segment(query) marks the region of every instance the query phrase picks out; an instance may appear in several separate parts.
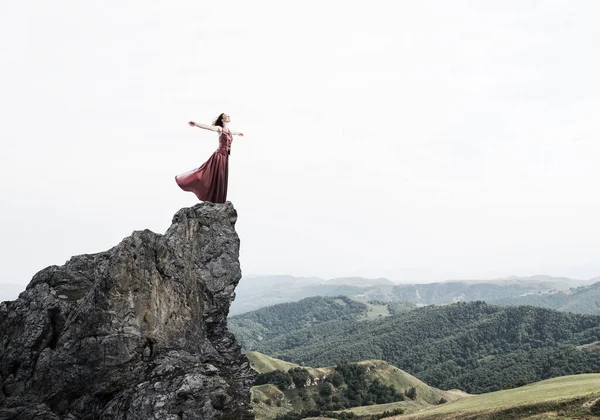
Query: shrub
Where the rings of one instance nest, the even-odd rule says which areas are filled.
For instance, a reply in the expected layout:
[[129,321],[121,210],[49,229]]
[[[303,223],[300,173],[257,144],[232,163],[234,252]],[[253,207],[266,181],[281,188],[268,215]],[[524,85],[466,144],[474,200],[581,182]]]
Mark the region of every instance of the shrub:
[[334,390],[333,385],[328,382],[323,382],[319,384],[318,389],[320,395],[324,396],[328,396],[332,394]]
[[288,373],[278,370],[273,371],[259,374],[256,378],[255,385],[269,384],[273,384],[283,391],[288,389],[291,386],[292,382],[290,375]]
[[335,387],[339,387],[344,382],[344,378],[342,374],[338,371],[335,371],[328,379]]

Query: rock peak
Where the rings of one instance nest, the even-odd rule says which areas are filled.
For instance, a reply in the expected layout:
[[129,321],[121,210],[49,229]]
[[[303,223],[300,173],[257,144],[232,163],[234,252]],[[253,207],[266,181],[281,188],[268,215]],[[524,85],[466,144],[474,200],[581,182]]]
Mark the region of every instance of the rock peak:
[[204,203],[178,210],[164,236],[147,230],[134,232],[114,247],[104,252],[74,256],[62,266],[50,266],[37,273],[16,301],[0,303],[0,419],[6,419],[155,419],[253,419],[249,390],[255,376],[232,334],[227,331],[227,317],[235,288],[241,277],[239,261],[239,239],[235,230],[237,213],[230,201],[222,204]]

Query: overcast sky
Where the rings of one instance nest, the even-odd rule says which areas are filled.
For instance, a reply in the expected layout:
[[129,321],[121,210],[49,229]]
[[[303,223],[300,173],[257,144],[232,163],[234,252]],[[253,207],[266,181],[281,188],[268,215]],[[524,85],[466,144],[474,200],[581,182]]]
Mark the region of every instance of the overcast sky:
[[105,251],[133,232],[147,228],[163,234],[177,209],[197,204],[196,196],[178,189],[173,176],[201,165],[217,147],[217,134],[187,126],[189,120],[208,124],[222,111],[232,116],[231,128],[246,134],[233,140],[228,198],[237,209],[243,274],[287,274],[328,278],[342,276],[386,277],[397,282],[426,282],[459,278],[488,278],[542,274],[585,279],[600,275],[600,143],[600,3],[593,1],[321,1],[128,1],[110,2],[1,0],[0,5],[0,166],[2,283],[27,284],[36,272],[51,264],[61,265],[72,255]]

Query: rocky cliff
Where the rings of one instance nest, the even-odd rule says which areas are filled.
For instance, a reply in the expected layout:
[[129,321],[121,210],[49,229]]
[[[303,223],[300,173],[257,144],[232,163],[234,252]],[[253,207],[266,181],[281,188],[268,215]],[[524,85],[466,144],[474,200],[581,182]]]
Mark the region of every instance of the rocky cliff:
[[254,419],[250,403],[250,388],[255,376],[232,334],[227,331],[227,316],[241,273],[238,258],[239,240],[234,228],[237,214],[230,202],[223,204],[204,203],[182,209],[174,215],[171,226],[163,236],[149,231],[136,231],[112,249],[98,254],[74,256],[63,266],[50,266],[36,274],[17,300],[0,303],[0,419],[38,420],[79,419],[183,419]]

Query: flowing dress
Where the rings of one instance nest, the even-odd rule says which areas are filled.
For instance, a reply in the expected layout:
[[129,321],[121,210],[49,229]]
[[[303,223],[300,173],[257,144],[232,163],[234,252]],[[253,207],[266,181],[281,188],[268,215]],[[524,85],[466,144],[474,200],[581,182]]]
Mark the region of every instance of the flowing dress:
[[230,131],[223,130],[219,137],[219,147],[210,157],[207,161],[197,168],[176,176],[175,179],[180,188],[186,191],[193,192],[199,200],[217,203],[222,203],[226,202],[228,181],[228,163],[232,140],[232,135]]

